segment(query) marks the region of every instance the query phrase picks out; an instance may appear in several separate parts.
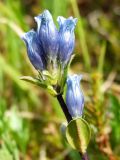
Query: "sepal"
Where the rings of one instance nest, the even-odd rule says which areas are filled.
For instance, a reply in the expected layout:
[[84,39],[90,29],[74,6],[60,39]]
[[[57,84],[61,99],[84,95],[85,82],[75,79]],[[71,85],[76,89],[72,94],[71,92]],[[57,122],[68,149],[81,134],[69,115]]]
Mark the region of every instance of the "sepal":
[[34,78],[30,76],[23,76],[19,78],[21,79],[19,80],[23,80],[31,83],[39,86],[43,88],[47,88],[45,87],[47,86],[36,78]]
[[52,85],[56,85],[57,81],[57,74],[53,73],[55,74],[50,74],[49,71],[45,70],[42,72],[42,74],[45,78],[47,82],[48,80],[48,84],[49,83]]

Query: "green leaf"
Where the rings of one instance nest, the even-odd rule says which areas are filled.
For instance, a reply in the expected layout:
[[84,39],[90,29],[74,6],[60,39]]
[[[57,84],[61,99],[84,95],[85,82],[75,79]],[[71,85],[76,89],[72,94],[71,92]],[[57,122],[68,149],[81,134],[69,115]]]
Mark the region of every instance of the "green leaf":
[[[3,144],[2,145],[2,149],[5,149],[12,157],[12,160],[14,159],[15,160],[19,160],[19,153],[16,142],[12,139],[11,138],[9,133],[7,131],[5,135],[5,132],[2,136]],[[1,157],[0,160],[2,160]],[[7,159],[10,160],[11,160],[11,159]]]
[[51,95],[56,96],[57,94],[57,93],[51,85],[48,85],[47,88],[47,90]]
[[49,85],[45,82],[47,81],[40,81],[39,79],[28,76],[22,76],[20,79],[31,83],[41,87],[42,88],[46,89],[51,95],[56,96],[57,94],[57,93],[54,89],[52,85]]
[[77,150],[82,153],[85,153],[88,146],[90,140],[91,134],[90,128],[88,124],[85,120],[80,117],[75,119],[74,119],[71,121],[70,122],[67,127],[66,130],[66,137],[68,142],[71,146],[72,148]]
[[5,148],[0,149],[0,160],[13,160],[13,157],[12,156],[7,149],[8,148],[3,147]]
[[0,53],[0,64],[1,68],[0,69],[4,71],[2,72],[4,72],[11,77],[14,82],[22,89],[25,90],[29,90],[30,89],[30,85],[29,87],[25,82],[21,82],[20,84],[20,81],[18,77],[20,77],[20,76],[19,72],[15,69],[15,66],[13,69],[12,65],[11,65],[8,63],[7,62],[4,58],[5,57],[1,56],[3,54]]
[[31,83],[39,86],[43,88],[47,88],[47,87],[44,83],[40,82],[37,78],[34,78],[30,76],[23,76],[21,77],[20,78],[20,79]]

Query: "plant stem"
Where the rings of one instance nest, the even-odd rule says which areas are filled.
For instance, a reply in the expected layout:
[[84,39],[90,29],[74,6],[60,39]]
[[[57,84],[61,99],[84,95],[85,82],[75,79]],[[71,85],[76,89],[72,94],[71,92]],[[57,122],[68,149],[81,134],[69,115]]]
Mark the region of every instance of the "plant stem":
[[87,153],[86,151],[86,153],[82,155],[82,160],[89,160]]
[[97,60],[99,60],[98,63],[98,71],[101,73],[103,73],[104,62],[106,49],[106,44],[107,46],[106,41],[103,41],[100,53],[99,59]]
[[62,96],[62,94],[58,94],[60,95],[57,95],[57,99],[63,111],[66,118],[68,122],[69,123],[72,119],[72,117],[69,112],[66,105]]
[[[62,94],[58,94],[60,95],[57,95],[57,99],[59,103],[66,118],[68,122],[69,123],[72,119],[72,117],[69,112],[67,108],[66,102],[65,104],[63,97],[62,98]],[[79,153],[82,158],[82,160],[89,160],[87,153],[87,152],[84,154],[82,155],[79,151]]]
[[78,31],[78,34],[80,42],[81,49],[83,54],[83,57],[85,64],[86,69],[89,71],[91,70],[91,66],[90,57],[86,41],[85,33],[83,24],[81,16],[79,12],[79,9],[77,4],[77,0],[71,0],[71,2],[73,10],[75,17],[77,17],[79,21],[78,22],[78,26],[77,24],[78,28],[77,27]]

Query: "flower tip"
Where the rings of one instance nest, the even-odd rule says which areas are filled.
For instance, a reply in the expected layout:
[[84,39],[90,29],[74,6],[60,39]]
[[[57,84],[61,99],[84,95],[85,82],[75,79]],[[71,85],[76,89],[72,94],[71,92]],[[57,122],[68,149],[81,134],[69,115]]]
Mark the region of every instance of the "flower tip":
[[40,15],[34,17],[35,22],[37,22],[39,16]]
[[38,24],[38,31],[40,28],[42,20],[43,21],[49,21],[53,20],[52,17],[51,13],[47,10],[43,10],[45,11],[41,14],[39,14],[39,15],[34,17],[35,22]]
[[50,14],[49,10],[44,10],[43,13],[39,14],[39,15],[34,17],[35,20],[39,18],[37,17],[44,17],[45,16],[46,17],[50,15],[51,17],[51,12]]
[[50,13],[50,15],[52,14],[48,11],[50,10],[45,9],[43,13],[44,14],[49,15]]
[[82,80],[83,76],[81,73],[79,76],[78,74],[78,78],[79,82]]
[[42,18],[45,18],[47,20],[52,20],[52,16],[50,12],[48,10],[44,10],[44,12],[42,14]]
[[66,19],[67,18],[61,17],[63,16],[58,16],[57,18],[57,22],[59,23],[59,25],[65,24],[64,23]]
[[21,38],[27,45],[32,41],[36,34],[36,33],[33,29],[28,32],[23,33],[21,36]]
[[75,26],[77,24],[78,20],[79,19],[75,18],[73,19]]
[[69,75],[67,78],[67,83],[69,83],[69,82],[78,80],[80,82],[82,80],[83,76],[82,74],[78,75],[76,74],[72,74],[74,75]]
[[23,33],[20,38],[24,41],[26,42],[27,41],[26,34],[27,33]]
[[78,79],[79,82],[82,80],[83,76],[82,74],[76,75],[78,74],[75,74],[75,78]]

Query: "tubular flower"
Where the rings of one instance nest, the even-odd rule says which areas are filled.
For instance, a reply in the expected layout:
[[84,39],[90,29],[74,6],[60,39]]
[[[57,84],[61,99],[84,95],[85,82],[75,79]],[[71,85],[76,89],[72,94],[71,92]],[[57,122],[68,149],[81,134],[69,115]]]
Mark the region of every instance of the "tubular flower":
[[[57,59],[60,63],[65,64],[69,62],[70,58],[74,48],[74,40],[75,42],[74,30],[77,20],[76,18],[68,17],[70,18],[66,19],[63,17],[59,16],[57,19],[57,20],[59,24],[59,32],[57,29],[54,23],[52,16],[48,10],[45,10],[44,12],[36,17],[35,16],[35,20],[37,23],[37,31],[32,30],[28,32],[23,35],[23,39],[26,43],[27,46],[28,56],[30,60],[34,67],[38,70],[45,69],[44,67],[39,67],[38,68],[38,63],[40,60],[41,59],[45,65],[45,61],[48,62],[54,61]],[[40,66],[41,66],[42,63],[40,63]],[[38,56],[38,61],[37,59]]]
[[77,22],[77,18],[73,19],[73,17],[68,17],[70,18],[66,19],[63,17],[59,16],[57,19],[58,22],[60,27],[59,30],[59,54],[58,52],[60,61],[62,64],[66,64],[69,61],[74,48],[75,39],[74,30],[75,26]]
[[24,36],[22,38],[25,42],[26,43],[28,56],[30,60],[33,65],[37,70],[41,70],[45,69],[44,66],[45,68],[44,60],[42,60],[44,52],[42,49],[42,48],[37,38],[37,35],[35,31],[33,30],[30,31],[24,34]]
[[73,52],[74,46],[75,37],[74,36],[74,30],[77,20],[76,18],[68,17],[70,18],[66,19],[63,17],[58,17],[57,22],[58,20],[59,26],[59,31],[56,27],[53,20],[52,16],[48,10],[45,10],[44,12],[36,17],[35,16],[35,20],[37,24],[37,31],[31,30],[23,35],[22,39],[24,40],[27,47],[28,56],[32,64],[39,73],[39,75],[38,79],[42,84],[49,85],[49,89],[50,87],[51,86],[57,90],[59,87],[59,91],[56,92],[62,92],[66,80],[67,74],[67,72],[72,52]]
[[52,16],[48,10],[45,10],[44,12],[36,17],[35,16],[35,20],[37,23],[37,32],[40,42],[41,40],[42,45],[47,57],[51,59],[56,59],[58,50],[58,32],[54,23],[53,20]]
[[66,102],[68,110],[72,117],[78,117],[82,116],[84,104],[84,97],[80,87],[80,81],[82,77],[81,75],[78,75],[74,74],[76,75],[68,76],[67,81],[67,87],[66,98]]

